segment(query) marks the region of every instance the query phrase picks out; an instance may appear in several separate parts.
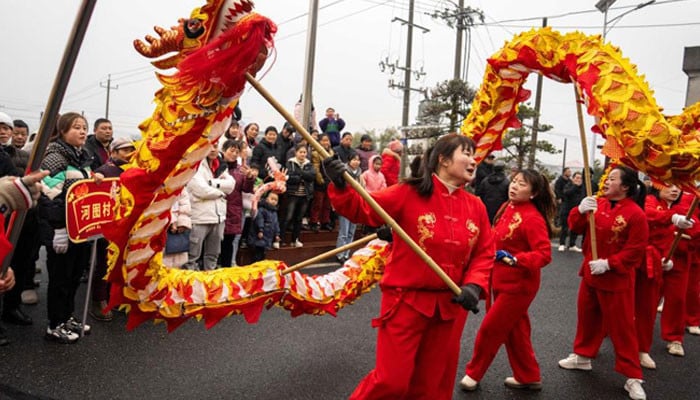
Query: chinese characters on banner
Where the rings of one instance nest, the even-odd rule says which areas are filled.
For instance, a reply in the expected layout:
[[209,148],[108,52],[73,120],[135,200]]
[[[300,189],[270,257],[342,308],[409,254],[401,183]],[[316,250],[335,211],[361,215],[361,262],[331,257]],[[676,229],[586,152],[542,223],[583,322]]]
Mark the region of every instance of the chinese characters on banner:
[[78,243],[102,236],[103,225],[113,219],[113,210],[115,203],[115,199],[119,189],[119,178],[106,178],[98,185],[91,179],[76,181],[69,189],[66,196],[66,218],[68,235],[72,242]]

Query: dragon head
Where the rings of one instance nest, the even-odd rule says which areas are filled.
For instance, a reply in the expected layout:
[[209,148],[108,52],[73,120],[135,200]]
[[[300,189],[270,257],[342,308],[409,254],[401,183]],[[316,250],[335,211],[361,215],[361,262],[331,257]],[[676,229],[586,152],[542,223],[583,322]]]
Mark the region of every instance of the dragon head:
[[212,40],[231,28],[242,18],[251,13],[254,5],[251,0],[209,0],[204,6],[194,9],[189,18],[182,18],[178,20],[178,25],[172,27],[168,30],[158,26],[154,27],[155,32],[159,35],[159,39],[150,35],[145,36],[146,43],[138,39],[133,42],[135,49],[142,55],[149,58],[155,58],[175,52],[175,54],[151,63],[159,69],[166,69],[174,67],[188,55],[204,46]]

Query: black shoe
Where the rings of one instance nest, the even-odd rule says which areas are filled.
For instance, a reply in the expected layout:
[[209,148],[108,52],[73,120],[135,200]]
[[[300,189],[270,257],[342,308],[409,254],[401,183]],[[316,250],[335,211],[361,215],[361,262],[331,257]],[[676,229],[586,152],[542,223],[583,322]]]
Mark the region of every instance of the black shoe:
[[19,325],[27,326],[32,324],[33,322],[32,318],[26,314],[19,308],[14,309],[9,311],[5,311],[2,315],[2,320],[8,323]]
[[324,224],[322,227],[323,230],[332,231],[333,231],[334,228],[332,224],[328,223],[330,224]]
[[315,232],[315,233],[319,232],[320,228],[320,224],[316,223],[315,223],[311,225],[311,231]]

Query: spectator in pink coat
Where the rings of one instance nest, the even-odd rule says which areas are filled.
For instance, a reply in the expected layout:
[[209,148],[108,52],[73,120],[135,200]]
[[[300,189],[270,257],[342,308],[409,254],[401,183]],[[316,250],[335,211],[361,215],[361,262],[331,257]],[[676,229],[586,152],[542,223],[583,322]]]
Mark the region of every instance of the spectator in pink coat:
[[385,177],[381,171],[382,167],[382,159],[379,155],[375,155],[370,158],[369,163],[371,167],[366,171],[362,173],[360,178],[362,184],[367,190],[370,193],[383,189],[387,187],[387,185]]

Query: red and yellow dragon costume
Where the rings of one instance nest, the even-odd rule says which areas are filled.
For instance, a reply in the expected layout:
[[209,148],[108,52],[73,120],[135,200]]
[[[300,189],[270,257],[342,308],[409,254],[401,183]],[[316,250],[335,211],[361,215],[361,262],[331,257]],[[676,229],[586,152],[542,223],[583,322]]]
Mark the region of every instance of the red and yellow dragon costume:
[[[243,314],[250,323],[256,321],[264,307],[279,306],[289,309],[292,315],[335,313],[371,288],[379,279],[388,249],[385,242],[377,241],[354,253],[353,258],[338,270],[323,276],[310,276],[296,272],[283,276],[284,262],[266,260],[250,266],[203,272],[163,268],[161,255],[171,205],[209,150],[210,143],[218,138],[228,126],[233,110],[244,87],[246,72],[255,73],[261,68],[272,45],[276,26],[270,20],[252,13],[252,2],[245,0],[210,0],[170,30],[155,28],[161,38],[146,37],[147,44],[136,40],[135,47],[142,55],[153,58],[174,52],[173,56],[152,62],[159,69],[178,68],[173,75],[156,74],[163,86],[155,95],[156,108],[152,116],[141,124],[142,137],[135,156],[122,175],[114,222],[106,229],[105,236],[110,240],[108,280],[112,283],[110,306],[123,305],[129,309],[129,330],[149,319],[165,320],[170,331],[191,317],[205,320],[207,328],[231,314]],[[519,35],[491,58],[481,87],[461,131],[476,138],[478,159],[500,146],[501,135],[506,129],[517,125],[517,105],[530,95],[522,86],[529,73],[535,71],[562,82],[576,82],[582,90],[590,113],[600,120],[597,129],[608,138],[605,151],[613,157],[661,179],[691,189],[693,181],[700,179],[699,106],[689,107],[682,115],[665,119],[655,103],[648,86],[616,48],[602,43],[599,37],[573,33],[565,35],[546,28]]]

